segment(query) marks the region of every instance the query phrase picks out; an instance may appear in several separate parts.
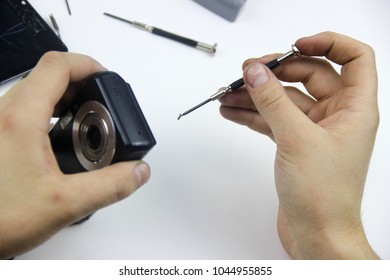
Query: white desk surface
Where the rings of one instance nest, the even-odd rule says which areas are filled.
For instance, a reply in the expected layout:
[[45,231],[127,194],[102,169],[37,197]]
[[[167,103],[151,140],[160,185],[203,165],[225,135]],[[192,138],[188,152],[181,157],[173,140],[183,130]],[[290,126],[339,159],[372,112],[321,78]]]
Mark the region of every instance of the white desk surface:
[[[273,168],[275,144],[264,136],[225,120],[218,114],[219,102],[213,102],[177,122],[178,115],[242,75],[241,64],[245,59],[275,52],[286,52],[298,38],[329,30],[346,34],[366,42],[375,48],[379,75],[379,104],[381,111],[381,123],[367,181],[363,205],[363,218],[368,239],[381,258],[390,259],[390,182],[389,178],[390,154],[389,150],[390,136],[390,31],[390,2],[386,0],[270,1],[248,0],[236,21],[232,24],[190,0],[123,0],[107,1],[99,0],[69,1],[73,13],[69,17],[64,1],[31,0],[32,5],[48,20],[48,14],[53,13],[59,24],[62,36],[70,51],[88,54],[110,69],[119,73],[132,87],[159,144],[144,158],[152,167],[152,176],[150,181],[129,198],[117,204],[98,211],[87,223],[65,229],[41,246],[16,259],[289,259],[280,243],[276,228],[278,201],[274,185]],[[214,57],[192,48],[142,31],[102,15],[104,11],[159,27],[166,30],[208,43],[218,42],[218,50]],[[0,94],[4,93],[9,85],[0,87]]]

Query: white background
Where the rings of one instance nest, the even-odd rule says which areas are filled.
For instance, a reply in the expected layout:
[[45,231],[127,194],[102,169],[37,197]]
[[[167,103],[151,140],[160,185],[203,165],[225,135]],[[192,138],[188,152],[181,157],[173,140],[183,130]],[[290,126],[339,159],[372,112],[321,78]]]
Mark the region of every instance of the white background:
[[[86,223],[65,229],[41,246],[17,259],[289,259],[280,243],[276,229],[276,220],[278,204],[273,177],[275,146],[268,138],[223,119],[218,112],[219,102],[211,103],[178,121],[177,115],[207,98],[217,90],[242,76],[241,65],[245,59],[276,52],[286,52],[298,38],[327,30],[343,33],[370,44],[376,51],[379,76],[379,104],[381,112],[381,123],[367,181],[363,204],[363,219],[368,239],[381,258],[390,259],[390,193],[389,186],[390,92],[389,19],[390,1],[336,0],[320,1],[298,0],[270,1],[248,0],[236,21],[232,24],[190,0],[117,0],[107,1],[99,0],[69,1],[73,13],[69,17],[64,0],[30,0],[32,4],[47,21],[48,14],[53,13],[60,27],[62,37],[70,51],[87,54],[95,58],[108,68],[118,73],[130,83],[157,140],[157,146],[144,158],[152,167],[152,179],[128,199],[99,211]],[[103,15],[103,11],[154,26],[211,44],[218,42],[218,49],[215,56],[142,31]],[[4,93],[10,84],[0,87],[0,94]]]

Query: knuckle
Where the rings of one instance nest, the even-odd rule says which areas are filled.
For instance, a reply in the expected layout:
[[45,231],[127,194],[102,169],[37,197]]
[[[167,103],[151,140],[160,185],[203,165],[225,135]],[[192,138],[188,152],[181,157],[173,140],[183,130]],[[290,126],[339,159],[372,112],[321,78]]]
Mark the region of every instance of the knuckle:
[[375,111],[377,112],[371,114],[369,117],[369,118],[371,121],[368,126],[367,126],[371,135],[375,135],[377,132],[379,128],[380,122],[380,115],[378,111]]
[[367,44],[363,44],[364,52],[371,57],[375,59],[375,52],[372,46]]
[[278,93],[278,91],[276,90],[270,90],[266,92],[265,92],[260,96],[259,100],[264,108],[272,108],[274,111],[279,109],[280,107],[281,102],[280,102],[284,97],[282,93]]
[[369,45],[363,42],[355,40],[356,43],[355,44],[352,48],[356,54],[356,57],[360,57],[365,56],[369,57],[370,59],[374,59],[375,57],[375,52],[372,46]]
[[16,105],[14,104],[10,104],[6,109],[0,112],[0,131],[4,132],[8,131],[12,131],[14,130],[23,122],[21,114],[18,114],[18,109]]
[[66,61],[65,56],[66,58],[66,54],[56,51],[48,51],[50,52],[46,52],[41,58],[40,61],[41,63],[50,65],[54,66],[58,66],[63,65]]
[[375,58],[375,53],[374,49],[371,45],[364,43],[360,41],[357,41],[356,47],[355,47],[358,54],[360,54],[360,56],[368,56],[369,58],[374,60]]
[[107,177],[108,183],[112,188],[112,201],[119,201],[127,197],[136,189],[136,185],[134,181],[134,176],[124,176],[125,173],[118,173],[122,169],[118,169],[118,165],[114,166],[111,166],[106,169],[110,171],[108,172],[107,173]]
[[119,201],[127,197],[135,191],[136,187],[134,180],[127,180],[124,178],[121,179],[123,180],[118,180],[114,181],[115,191],[115,197],[116,201]]

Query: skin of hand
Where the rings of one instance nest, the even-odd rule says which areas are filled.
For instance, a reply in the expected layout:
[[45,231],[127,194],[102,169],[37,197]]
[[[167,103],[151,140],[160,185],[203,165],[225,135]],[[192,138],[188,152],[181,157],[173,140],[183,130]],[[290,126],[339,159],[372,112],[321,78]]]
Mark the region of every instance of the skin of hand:
[[148,165],[142,161],[117,163],[99,170],[69,175],[64,175],[60,170],[51,147],[48,135],[49,123],[56,105],[60,100],[70,83],[80,82],[97,72],[106,70],[101,65],[91,58],[86,56],[68,53],[49,52],[43,56],[31,73],[0,98],[0,259],[7,259],[27,251],[39,245],[63,228],[79,220],[101,208],[127,197],[148,180],[150,175],[150,170]]
[[[271,55],[257,59],[248,59],[243,65],[246,87],[221,98],[220,114],[224,117],[268,136],[276,143],[277,149],[274,170],[275,182],[279,200],[278,231],[283,247],[293,259],[378,259],[368,242],[361,222],[361,204],[365,182],[379,122],[379,113],[377,103],[377,76],[374,52],[370,46],[346,36],[329,32],[325,32],[313,36],[299,39],[295,44],[304,56],[289,61],[271,71],[263,65],[279,55]],[[306,89],[307,94],[294,87],[283,87],[279,80],[287,82],[301,82]],[[341,66],[341,71],[336,71],[328,61],[321,56]]]

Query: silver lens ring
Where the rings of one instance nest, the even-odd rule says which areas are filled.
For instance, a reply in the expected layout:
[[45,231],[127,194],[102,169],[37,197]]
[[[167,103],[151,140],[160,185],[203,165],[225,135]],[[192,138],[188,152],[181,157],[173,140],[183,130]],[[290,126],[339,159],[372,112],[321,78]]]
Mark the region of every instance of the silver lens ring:
[[102,168],[111,164],[115,151],[116,136],[115,129],[111,116],[105,106],[96,101],[88,101],[80,107],[75,116],[73,124],[72,133],[73,144],[76,156],[83,167],[88,171]]

